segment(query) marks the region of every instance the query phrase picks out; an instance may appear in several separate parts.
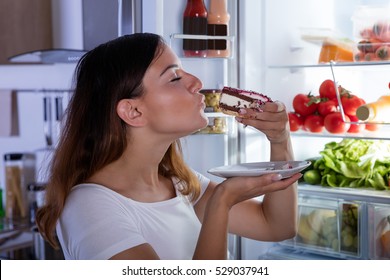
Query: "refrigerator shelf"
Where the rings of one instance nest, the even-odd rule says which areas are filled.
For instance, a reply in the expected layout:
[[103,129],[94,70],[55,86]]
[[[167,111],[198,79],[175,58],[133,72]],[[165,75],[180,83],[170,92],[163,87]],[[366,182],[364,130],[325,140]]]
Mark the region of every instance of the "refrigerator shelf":
[[[301,130],[299,131],[291,132],[291,134],[295,137],[309,137],[332,138],[345,138],[362,139],[385,140],[389,140],[390,138],[390,125],[388,124],[381,123],[378,127],[378,131],[368,131],[366,130],[359,133],[344,133],[336,134],[328,133],[330,132],[324,130],[323,132],[319,133],[313,133]],[[356,122],[350,122],[352,124]]]
[[335,67],[362,67],[366,68],[369,67],[388,66],[390,65],[390,61],[366,61],[364,62],[332,62],[326,63],[312,64],[290,65],[269,65],[268,68],[273,69],[295,69],[314,68],[328,68],[332,66]]

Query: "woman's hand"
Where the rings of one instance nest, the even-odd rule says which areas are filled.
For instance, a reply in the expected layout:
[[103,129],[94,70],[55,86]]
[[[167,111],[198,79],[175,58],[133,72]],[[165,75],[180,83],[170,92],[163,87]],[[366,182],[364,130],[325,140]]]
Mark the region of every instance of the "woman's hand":
[[213,196],[209,199],[214,200],[215,198],[218,202],[226,205],[226,207],[230,208],[236,204],[249,199],[261,196],[265,194],[283,190],[290,186],[300,178],[303,174],[298,173],[289,178],[282,179],[280,174],[275,173],[273,174],[268,174],[260,176],[252,177],[235,177],[227,179],[218,185],[215,190]]
[[289,138],[289,127],[288,116],[285,105],[278,101],[273,102],[268,102],[263,105],[259,108],[261,110],[247,109],[241,109],[239,113],[240,113],[240,117],[237,117],[236,120],[244,125],[248,125],[253,127],[264,133],[268,139],[272,143],[279,143],[284,141]]

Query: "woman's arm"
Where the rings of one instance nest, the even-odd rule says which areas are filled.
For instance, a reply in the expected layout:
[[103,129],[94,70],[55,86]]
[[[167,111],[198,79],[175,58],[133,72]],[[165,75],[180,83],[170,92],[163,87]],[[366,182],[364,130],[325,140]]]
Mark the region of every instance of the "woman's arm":
[[[281,240],[292,237],[296,234],[297,226],[297,184],[295,181],[290,187],[285,190],[266,194],[263,198],[262,203],[250,202],[237,206],[231,214],[232,231],[240,234],[243,230],[243,224],[251,220],[256,222],[258,226],[253,226],[251,230],[245,227],[244,234],[256,239],[267,240]],[[265,134],[270,143],[270,161],[287,161],[294,160],[294,156],[291,141],[289,128],[288,115],[284,104],[277,102],[264,104],[261,112],[250,110],[242,112],[242,117],[237,120],[245,125],[249,125],[254,127]],[[263,233],[260,227],[267,227],[267,232]],[[239,219],[243,216],[248,217],[244,222]]]
[[[286,183],[285,187],[277,190],[266,191],[264,187],[263,193],[257,196],[265,194],[262,201],[258,199],[247,199],[235,204],[229,208],[228,221],[228,227],[219,233],[220,239],[226,239],[226,234],[227,230],[233,233],[250,238],[267,241],[278,241],[293,237],[296,233],[297,227],[297,198],[296,181],[303,175],[297,174],[292,177],[278,182]],[[294,159],[289,130],[287,113],[283,104],[276,102],[274,103],[268,103],[264,105],[261,112],[256,112],[252,110],[242,111],[242,118],[238,118],[238,121],[245,125],[250,125],[264,133],[270,142],[271,156],[271,161],[285,161]],[[205,195],[202,203],[207,204],[208,197],[212,197],[210,193],[217,189],[216,184],[211,183]],[[199,210],[200,217],[204,217],[204,226],[208,219],[210,219],[207,213]],[[258,178],[258,185],[266,186],[267,182],[261,181],[262,176]],[[241,188],[241,192],[246,193],[245,188]],[[226,214],[223,215],[225,220]]]
[[237,177],[228,179],[218,185],[211,182],[203,196],[195,206],[195,210],[202,223],[202,227],[195,252],[194,259],[222,259],[226,258],[227,248],[227,234],[229,231],[243,236],[265,240],[274,240],[275,233],[270,227],[259,202],[251,199],[262,195],[281,191],[287,188],[300,178],[301,174],[296,174],[290,178],[282,180],[277,174],[268,174],[263,176],[253,177]]

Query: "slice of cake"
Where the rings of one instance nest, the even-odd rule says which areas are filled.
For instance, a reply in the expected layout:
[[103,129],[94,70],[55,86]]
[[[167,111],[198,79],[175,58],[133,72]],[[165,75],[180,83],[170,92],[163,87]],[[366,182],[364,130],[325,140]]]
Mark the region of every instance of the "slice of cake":
[[222,90],[219,103],[219,107],[222,111],[224,113],[231,115],[238,115],[238,111],[245,108],[256,109],[267,102],[273,102],[272,99],[263,94],[252,91],[245,90],[228,87],[224,87]]

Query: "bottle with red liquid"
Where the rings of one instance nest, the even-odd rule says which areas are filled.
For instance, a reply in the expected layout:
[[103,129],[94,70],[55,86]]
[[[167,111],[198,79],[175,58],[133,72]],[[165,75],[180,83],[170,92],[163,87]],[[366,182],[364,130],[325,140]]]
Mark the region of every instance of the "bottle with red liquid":
[[[227,0],[210,0],[208,18],[208,35],[213,36],[228,36],[229,31],[228,29],[228,25],[230,18],[230,16],[227,10]],[[222,39],[213,39],[208,41],[208,57],[230,57],[230,50],[229,41]]]
[[[207,17],[208,13],[203,0],[187,0],[187,4],[183,16],[183,34],[198,35],[207,35]],[[183,46],[184,56],[189,57],[207,57],[207,40],[195,39],[183,39]]]

